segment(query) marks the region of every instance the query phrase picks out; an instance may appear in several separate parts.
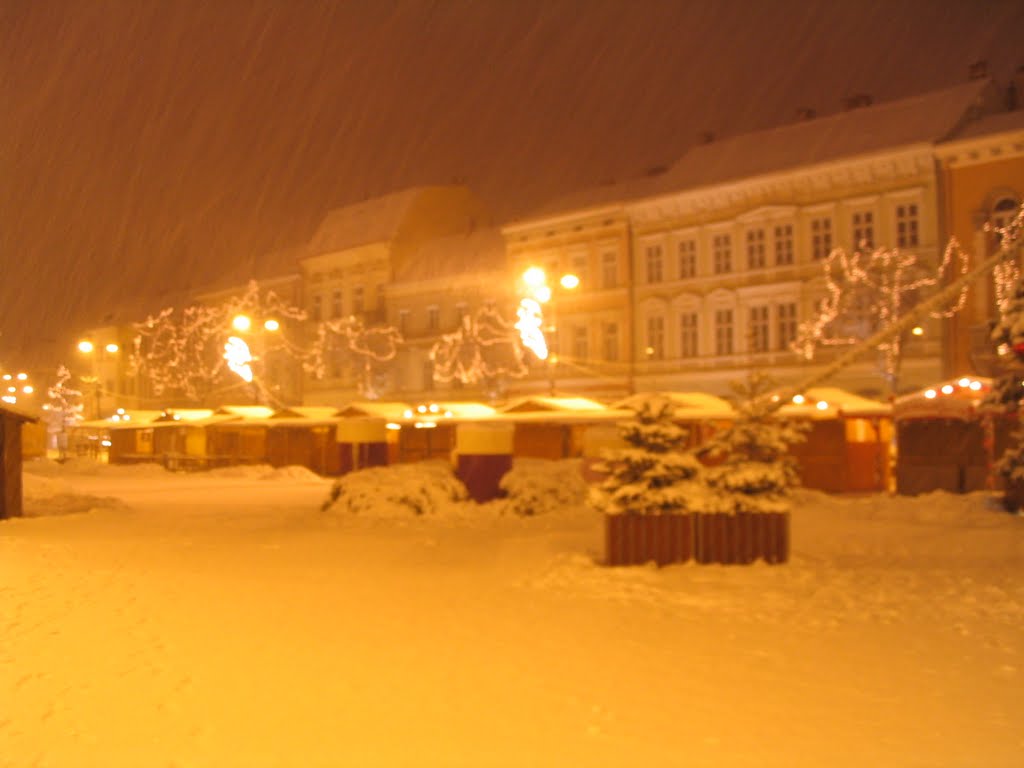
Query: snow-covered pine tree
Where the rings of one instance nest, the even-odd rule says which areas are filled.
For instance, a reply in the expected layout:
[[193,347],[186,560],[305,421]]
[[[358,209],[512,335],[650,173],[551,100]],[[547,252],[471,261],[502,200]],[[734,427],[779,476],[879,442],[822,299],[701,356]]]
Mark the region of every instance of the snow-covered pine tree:
[[789,446],[805,439],[806,426],[780,416],[770,393],[774,383],[770,376],[753,372],[745,381],[734,382],[730,385],[737,397],[737,417],[732,426],[717,435],[706,449],[707,454],[720,459],[721,463],[707,470],[707,482],[722,498],[728,511],[763,513],[788,511],[790,490],[800,483],[795,461],[789,453]]
[[650,397],[635,408],[635,418],[621,425],[620,434],[630,447],[611,451],[605,458],[605,468],[609,473],[605,480],[591,490],[591,502],[597,510],[606,514],[635,513],[650,515],[690,512],[720,512],[718,501],[703,479],[704,468],[687,445],[687,430],[672,421],[674,407],[666,398]]

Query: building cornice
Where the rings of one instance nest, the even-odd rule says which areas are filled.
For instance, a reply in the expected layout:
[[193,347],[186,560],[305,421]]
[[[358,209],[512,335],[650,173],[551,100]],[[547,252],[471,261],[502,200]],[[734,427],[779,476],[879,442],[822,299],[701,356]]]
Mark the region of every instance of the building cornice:
[[948,142],[936,147],[935,154],[945,166],[954,168],[964,167],[1014,158],[1024,157],[1024,129],[1018,129]]

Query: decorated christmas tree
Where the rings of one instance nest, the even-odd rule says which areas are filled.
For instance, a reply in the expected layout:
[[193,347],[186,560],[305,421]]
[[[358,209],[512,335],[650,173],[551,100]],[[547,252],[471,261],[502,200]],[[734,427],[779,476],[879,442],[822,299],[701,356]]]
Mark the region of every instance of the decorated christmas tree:
[[745,380],[731,385],[737,396],[737,417],[733,425],[716,436],[705,453],[719,463],[707,470],[707,482],[720,496],[728,511],[763,513],[787,511],[790,506],[789,497],[791,489],[800,482],[795,462],[789,452],[789,446],[804,439],[804,426],[781,417],[770,393],[774,381],[764,374],[753,373]]
[[673,407],[665,398],[652,397],[642,402],[636,409],[635,417],[621,426],[621,436],[630,447],[609,452],[604,467],[609,474],[591,493],[591,503],[604,514],[636,513],[650,515],[689,512],[707,512],[722,511],[717,495],[709,489],[703,478],[704,468],[687,445],[687,430],[672,421]]

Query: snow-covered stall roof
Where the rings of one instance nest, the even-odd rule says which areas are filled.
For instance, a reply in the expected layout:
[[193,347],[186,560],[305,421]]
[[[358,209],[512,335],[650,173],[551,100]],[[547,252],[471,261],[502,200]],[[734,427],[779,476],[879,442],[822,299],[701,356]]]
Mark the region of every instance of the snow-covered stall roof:
[[559,198],[540,209],[537,216],[605,205],[622,204],[703,187],[877,152],[894,150],[922,143],[930,144],[948,139],[964,126],[973,109],[996,92],[990,80],[977,80],[952,87],[768,129],[719,139],[692,147],[664,173],[635,179],[621,184],[596,187]]
[[548,412],[573,412],[606,410],[608,407],[598,401],[583,397],[530,396],[514,399],[504,407],[498,410],[502,413],[511,413],[541,411]]
[[644,401],[656,397],[663,398],[671,402],[674,407],[674,416],[678,419],[696,420],[703,419],[731,419],[735,417],[735,411],[731,404],[723,398],[703,392],[655,392],[651,393],[637,393],[614,403],[610,406],[615,409],[634,410],[641,406]]
[[84,421],[77,424],[76,428],[95,428],[110,429],[129,428],[149,425],[163,416],[165,412],[160,410],[130,409],[119,409],[116,413],[107,418]]
[[843,417],[880,417],[891,416],[893,410],[891,405],[866,398],[836,387],[815,387],[808,390],[794,397],[793,401],[779,408],[779,414],[788,417],[800,417],[818,419],[831,419]]
[[237,416],[247,420],[260,419],[265,419],[271,417],[274,413],[274,409],[266,406],[254,405],[224,405],[215,410],[215,415],[228,415]]
[[0,414],[5,415],[18,420],[26,422],[37,422],[39,418],[21,409],[6,404],[4,405],[0,405]]
[[501,421],[578,422],[601,421],[616,421],[633,417],[632,411],[611,408],[595,400],[583,397],[530,396],[513,400],[496,414],[496,419]]
[[387,419],[393,421],[401,419],[406,411],[415,408],[411,404],[398,401],[353,401],[335,411],[337,416],[346,418],[370,416]]
[[295,420],[303,422],[316,421],[327,422],[336,421],[339,417],[337,408],[330,406],[291,406],[282,408],[275,412],[269,417],[271,421],[278,422]]
[[895,420],[914,419],[950,419],[969,420],[975,417],[986,395],[991,391],[992,379],[984,377],[959,377],[897,397],[892,408]]

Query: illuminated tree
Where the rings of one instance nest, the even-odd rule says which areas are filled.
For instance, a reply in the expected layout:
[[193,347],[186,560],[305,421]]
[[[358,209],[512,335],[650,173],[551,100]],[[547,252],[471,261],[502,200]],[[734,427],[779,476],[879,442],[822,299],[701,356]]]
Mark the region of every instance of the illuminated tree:
[[[895,249],[880,248],[868,253],[856,252],[850,256],[839,248],[832,252],[823,264],[826,295],[819,305],[817,314],[800,325],[793,348],[810,360],[821,346],[858,345],[886,328],[894,327],[932,294],[941,290],[945,284],[968,273],[968,258],[954,238],[949,243],[937,268],[911,254]],[[908,332],[904,330],[887,335],[875,345],[879,358],[879,368],[891,391],[897,388],[902,355]],[[967,287],[965,283],[954,300],[928,314],[933,317],[949,317],[959,311],[965,303]]]
[[378,397],[387,387],[387,377],[390,362],[395,359],[399,347],[404,340],[400,332],[391,325],[366,326],[360,318],[351,317],[322,322],[318,325],[315,338],[309,350],[305,355],[304,369],[316,378],[324,378],[330,361],[339,362],[344,361],[357,377],[360,393],[369,398]]
[[474,385],[479,384],[490,390],[497,389],[499,382],[503,377],[520,378],[526,375],[527,369],[517,331],[513,325],[505,321],[495,309],[483,306],[473,315],[465,315],[460,326],[455,332],[445,335],[431,348],[430,357],[434,364],[434,379],[443,382],[457,381],[463,384]]
[[60,365],[57,370],[57,381],[47,389],[48,401],[45,407],[48,432],[56,436],[58,448],[62,459],[65,455],[67,444],[67,431],[82,419],[82,414],[84,407],[82,400],[82,392],[68,385],[73,376],[66,366]]

